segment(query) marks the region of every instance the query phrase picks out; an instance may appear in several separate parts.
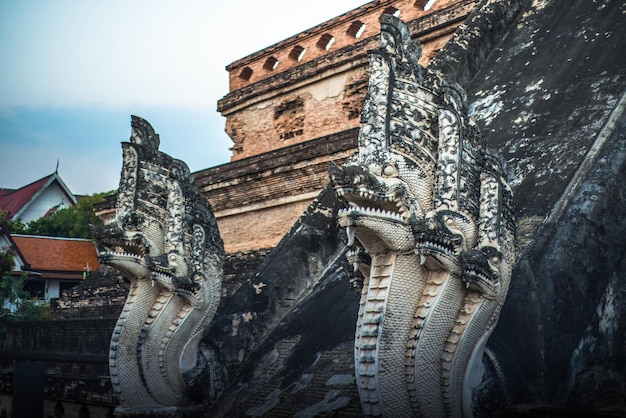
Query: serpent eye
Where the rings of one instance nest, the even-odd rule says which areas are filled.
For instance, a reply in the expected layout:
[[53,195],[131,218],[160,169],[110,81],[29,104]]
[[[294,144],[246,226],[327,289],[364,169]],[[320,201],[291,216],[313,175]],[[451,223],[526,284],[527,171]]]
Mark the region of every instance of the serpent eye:
[[387,164],[383,167],[382,171],[382,175],[385,177],[396,177],[398,174],[398,170],[396,166],[391,164]]

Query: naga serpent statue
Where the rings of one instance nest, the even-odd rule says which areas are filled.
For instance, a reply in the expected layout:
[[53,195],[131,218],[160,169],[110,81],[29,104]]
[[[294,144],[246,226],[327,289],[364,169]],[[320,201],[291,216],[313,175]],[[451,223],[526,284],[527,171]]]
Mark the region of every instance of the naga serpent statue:
[[[116,214],[112,222],[95,231],[95,236],[108,250],[99,254],[101,263],[116,268],[130,282],[128,298],[114,329],[110,347],[109,365],[112,385],[120,403],[117,413],[121,415],[170,416],[177,411],[188,411],[198,407],[203,401],[194,398],[192,389],[199,379],[212,381],[217,374],[209,351],[199,347],[203,332],[214,316],[221,296],[224,250],[212,210],[193,180],[185,163],[159,151],[159,136],[146,120],[133,116],[131,141],[122,143],[123,165],[117,198]],[[217,390],[213,384],[209,392]]]
[[507,293],[515,257],[515,223],[511,191],[505,179],[503,164],[499,156],[487,147],[477,127],[468,116],[465,93],[461,88],[418,64],[421,46],[412,40],[405,24],[393,16],[381,15],[381,48],[370,52],[370,81],[362,113],[357,152],[341,167],[331,163],[330,178],[338,197],[348,205],[338,213],[338,222],[346,230],[349,259],[355,266],[355,282],[361,293],[355,340],[355,374],[363,411],[368,416],[390,416],[450,417],[472,416],[472,391],[482,380],[482,359],[486,342],[496,323]]

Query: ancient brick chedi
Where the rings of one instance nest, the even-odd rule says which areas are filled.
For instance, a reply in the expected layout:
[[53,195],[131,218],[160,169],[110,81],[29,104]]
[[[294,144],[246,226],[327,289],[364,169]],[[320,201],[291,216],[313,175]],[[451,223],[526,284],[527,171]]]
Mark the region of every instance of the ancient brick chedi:
[[[365,416],[472,416],[472,391],[481,383],[483,352],[507,293],[514,260],[514,219],[511,190],[505,182],[501,157],[487,148],[475,124],[468,117],[464,91],[418,64],[422,47],[411,39],[407,25],[391,15],[381,15],[381,47],[370,53],[370,80],[359,131],[358,151],[342,168],[331,162],[331,178],[340,199],[352,207],[339,211],[339,224],[347,229],[348,258],[355,265],[356,287],[362,292],[354,345],[356,382]],[[223,248],[213,213],[183,163],[158,151],[159,137],[145,120],[133,116],[131,143],[123,143],[124,159],[115,219],[96,233],[103,245],[116,247],[100,254],[101,262],[116,268],[130,281],[129,295],[112,336],[110,360],[111,381],[121,403],[117,414],[146,416],[152,414],[201,412],[203,404],[217,400],[229,377],[224,373],[218,346],[198,348],[205,329],[215,315],[221,293]]]
[[410,24],[412,33],[423,45],[424,53],[419,63],[426,65],[476,5],[478,1],[441,0],[433,2],[403,0],[372,2],[230,64],[225,68],[229,71],[230,93],[218,102],[218,109],[226,118],[226,131],[233,141],[233,161],[358,127],[360,113],[368,79],[366,51],[377,47],[380,30],[379,16],[384,13],[397,16]]
[[407,22],[413,35],[422,42],[424,53],[420,63],[425,65],[444,44],[477,4],[478,0],[439,0],[434,2],[407,0],[388,0],[369,3],[269,47],[229,64],[230,93],[219,101],[218,109],[226,118],[226,131],[233,141],[231,163],[195,173],[196,180],[214,207],[227,252],[244,251],[273,247],[323,188],[327,182],[327,165],[329,161],[342,162],[355,150],[360,113],[368,82],[367,50],[378,47],[379,17],[382,13],[395,14]]
[[[619,2],[501,0],[483,2],[427,67],[462,86],[468,95],[469,108],[490,146],[504,157],[514,195],[519,233],[517,262],[513,270],[507,300],[485,349],[483,382],[474,392],[474,416],[539,416],[583,414],[617,416],[624,415],[626,386],[626,302],[623,291],[626,268],[624,264],[626,200],[621,184],[626,180],[626,128],[624,116],[626,80],[623,36],[618,35],[624,23],[624,6]],[[206,338],[222,348],[223,361],[232,379],[207,415],[262,416],[363,415],[354,368],[353,348],[360,298],[348,289],[353,267],[344,262],[348,237],[338,230],[335,216],[344,205],[336,199],[334,190],[325,189],[248,280],[218,314]]]

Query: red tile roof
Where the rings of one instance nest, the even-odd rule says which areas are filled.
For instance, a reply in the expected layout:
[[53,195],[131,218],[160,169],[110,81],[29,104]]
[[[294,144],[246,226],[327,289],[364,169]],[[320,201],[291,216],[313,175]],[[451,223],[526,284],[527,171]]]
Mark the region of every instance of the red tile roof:
[[33,197],[39,190],[45,186],[48,181],[54,174],[52,174],[43,178],[21,188],[9,192],[5,194],[0,194],[0,209],[9,213],[9,218],[11,218],[21,210]]
[[97,259],[97,252],[94,244],[90,240],[65,238],[47,237],[20,235],[10,235],[13,241],[17,247],[25,262],[29,264],[29,270],[42,271],[70,271],[79,272],[86,271],[86,265],[92,271],[98,269],[100,266]]

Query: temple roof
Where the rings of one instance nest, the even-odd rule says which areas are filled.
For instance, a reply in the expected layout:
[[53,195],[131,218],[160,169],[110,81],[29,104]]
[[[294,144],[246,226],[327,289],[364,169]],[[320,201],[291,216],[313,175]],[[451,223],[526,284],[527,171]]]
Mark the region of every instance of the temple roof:
[[9,213],[9,217],[13,219],[17,219],[28,205],[29,206],[43,191],[56,182],[63,191],[71,203],[76,205],[76,199],[61,179],[57,172],[55,172],[18,189],[13,190],[5,189],[0,189],[0,209]]
[[85,239],[63,238],[21,235],[13,234],[11,237],[21,256],[28,266],[28,270],[68,272],[80,272],[88,270],[97,270],[100,266],[97,257],[97,252],[95,246],[92,241]]

